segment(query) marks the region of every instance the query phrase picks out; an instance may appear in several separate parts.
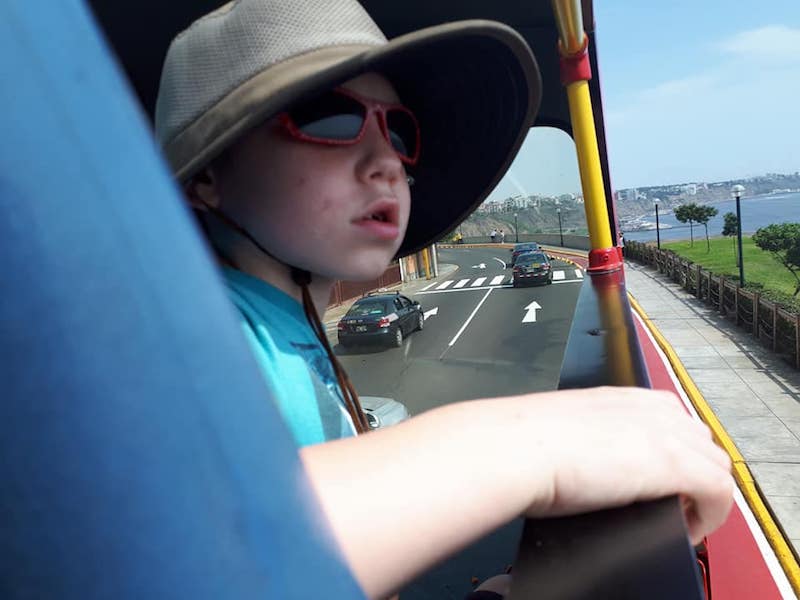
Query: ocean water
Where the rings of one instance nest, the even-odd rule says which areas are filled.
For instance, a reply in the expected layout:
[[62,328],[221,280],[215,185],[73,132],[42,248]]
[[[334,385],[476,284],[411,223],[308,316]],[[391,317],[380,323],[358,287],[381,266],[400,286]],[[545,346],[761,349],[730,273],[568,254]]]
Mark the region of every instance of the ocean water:
[[[800,192],[740,198],[742,230],[746,235],[762,227],[775,223],[800,222]],[[665,214],[661,207],[659,213],[659,221],[662,227],[660,233],[661,240],[690,239],[690,225],[679,223],[671,212]],[[718,210],[718,214],[709,220],[708,227],[709,236],[720,236],[724,225],[724,214],[728,212],[736,213],[736,201],[732,200],[710,204]],[[635,232],[625,232],[625,239],[637,241],[656,241],[656,230]],[[694,225],[694,239],[704,238],[704,226]],[[655,223],[655,207],[652,214],[643,216],[645,220]],[[671,225],[670,229],[665,229],[663,225]]]

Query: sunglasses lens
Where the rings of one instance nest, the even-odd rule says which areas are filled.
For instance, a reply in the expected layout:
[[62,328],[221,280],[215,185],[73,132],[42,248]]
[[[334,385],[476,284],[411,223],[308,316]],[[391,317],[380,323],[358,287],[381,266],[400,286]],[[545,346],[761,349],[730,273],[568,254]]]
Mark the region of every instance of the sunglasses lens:
[[366,111],[364,106],[352,99],[339,94],[330,93],[298,106],[292,109],[289,114],[300,131],[309,136],[320,139],[345,141],[355,139],[363,126]]
[[386,112],[386,122],[389,133],[390,141],[395,150],[400,154],[408,158],[414,158],[417,152],[417,124],[413,117],[406,111],[394,109]]

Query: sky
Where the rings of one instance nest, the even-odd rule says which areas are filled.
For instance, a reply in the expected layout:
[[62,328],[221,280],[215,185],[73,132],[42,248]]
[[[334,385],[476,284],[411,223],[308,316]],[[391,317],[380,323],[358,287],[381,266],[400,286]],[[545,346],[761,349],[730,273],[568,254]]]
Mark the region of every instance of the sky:
[[[599,58],[612,184],[614,189],[694,182],[728,180],[775,172],[784,173],[800,171],[800,0],[724,0],[672,0],[668,2],[634,2],[630,0],[595,0],[596,40]],[[508,174],[488,199],[499,199],[518,194],[557,194],[581,191],[572,142],[562,132],[533,130]],[[555,172],[546,165],[563,164]]]

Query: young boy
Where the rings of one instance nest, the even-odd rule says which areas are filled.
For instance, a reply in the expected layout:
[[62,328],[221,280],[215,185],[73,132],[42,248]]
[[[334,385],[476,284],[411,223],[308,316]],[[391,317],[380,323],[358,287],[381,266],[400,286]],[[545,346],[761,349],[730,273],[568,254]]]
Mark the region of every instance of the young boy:
[[[228,4],[200,20],[175,39],[165,61],[156,114],[157,135],[221,263],[224,276],[270,390],[297,441],[306,469],[352,569],[370,598],[386,596],[441,559],[519,515],[550,516],[585,511],[678,493],[687,497],[687,523],[694,542],[723,522],[732,501],[729,457],[712,443],[706,427],[689,419],[671,395],[647,390],[612,388],[539,394],[455,404],[433,410],[389,429],[353,437],[366,429],[355,394],[328,346],[318,319],[336,279],[370,279],[381,273],[392,258],[425,246],[450,230],[484,199],[507,169],[533,120],[540,96],[537,66],[521,37],[502,25],[483,21],[456,23],[416,32],[388,42],[355,0],[243,0]],[[378,506],[393,517],[364,525],[363,516]]]

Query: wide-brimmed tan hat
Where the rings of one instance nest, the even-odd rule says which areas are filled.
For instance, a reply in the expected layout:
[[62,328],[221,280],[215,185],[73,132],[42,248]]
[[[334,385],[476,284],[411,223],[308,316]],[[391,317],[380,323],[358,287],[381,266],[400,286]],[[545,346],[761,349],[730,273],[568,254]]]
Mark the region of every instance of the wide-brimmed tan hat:
[[356,0],[237,0],[201,18],[174,39],[168,51],[162,73],[155,115],[156,134],[179,181],[187,181],[245,132],[304,98],[331,88],[364,72],[375,71],[387,76],[403,101],[419,118],[422,154],[413,171],[412,205],[410,223],[398,257],[423,248],[454,228],[487,196],[507,170],[533,121],[541,99],[541,80],[534,57],[522,37],[504,24],[482,20],[461,21],[420,30],[388,41]]

